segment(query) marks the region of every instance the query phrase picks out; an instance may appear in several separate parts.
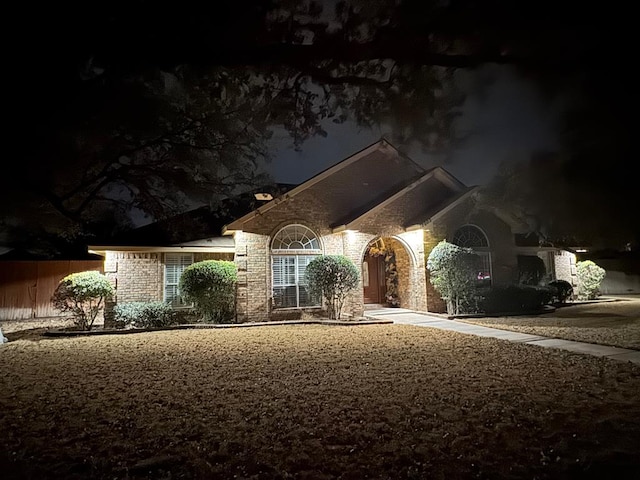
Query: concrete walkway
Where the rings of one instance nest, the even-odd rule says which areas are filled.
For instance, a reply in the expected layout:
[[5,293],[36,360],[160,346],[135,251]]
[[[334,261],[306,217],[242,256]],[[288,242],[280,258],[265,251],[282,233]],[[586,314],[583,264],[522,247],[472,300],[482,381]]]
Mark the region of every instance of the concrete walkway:
[[394,323],[441,329],[479,336],[497,338],[514,342],[540,346],[540,347],[555,348],[583,354],[605,357],[616,360],[635,363],[640,365],[640,351],[616,347],[581,342],[552,338],[529,334],[503,330],[451,320],[434,315],[426,314],[398,308],[382,308],[375,310],[366,310],[364,316],[370,319],[381,319],[392,320]]

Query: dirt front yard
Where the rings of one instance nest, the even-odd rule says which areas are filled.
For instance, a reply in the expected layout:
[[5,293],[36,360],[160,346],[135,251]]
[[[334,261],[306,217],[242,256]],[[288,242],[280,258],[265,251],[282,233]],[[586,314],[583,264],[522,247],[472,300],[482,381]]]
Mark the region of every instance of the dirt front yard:
[[344,326],[278,326],[209,330],[191,330],[86,337],[12,341],[0,348],[0,475],[4,478],[63,479],[178,479],[364,479],[488,479],[637,478],[640,474],[640,368],[631,364],[432,329],[398,325]]
[[576,304],[558,308],[555,312],[531,317],[523,316],[465,319],[466,322],[507,330],[577,341],[615,346],[640,350],[640,297],[635,298],[622,299],[611,302]]

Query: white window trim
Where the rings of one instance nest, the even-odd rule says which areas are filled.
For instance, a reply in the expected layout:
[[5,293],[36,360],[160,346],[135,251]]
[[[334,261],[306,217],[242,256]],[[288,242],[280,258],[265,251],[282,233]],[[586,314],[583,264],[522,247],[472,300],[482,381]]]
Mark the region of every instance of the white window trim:
[[179,275],[177,282],[173,282],[169,283],[167,280],[168,276],[167,274],[168,258],[171,257],[177,257],[179,258],[189,256],[190,260],[188,264],[184,264],[180,261],[181,272],[190,265],[194,263],[194,253],[164,253],[164,264],[163,291],[163,301],[170,304],[174,308],[188,308],[192,306],[192,305],[179,302],[180,303],[174,303],[167,298],[167,286],[175,287],[177,292],[179,280]]
[[[321,307],[321,303],[309,305],[300,305],[300,287],[305,285],[302,277],[300,277],[300,271],[299,262],[302,257],[312,257],[322,254],[322,246],[320,238],[314,231],[302,224],[290,224],[278,230],[271,240],[270,258],[271,278],[271,294],[273,299],[277,288],[295,287],[296,293],[296,306],[275,306],[275,302],[272,299],[272,307],[277,310],[292,309],[317,308]],[[280,234],[287,229],[301,227],[309,238],[311,233],[319,248],[273,248],[274,243]],[[295,259],[294,270],[295,268],[294,283],[287,283],[277,284],[276,277],[274,266],[276,258],[281,258],[284,257],[290,257]]]

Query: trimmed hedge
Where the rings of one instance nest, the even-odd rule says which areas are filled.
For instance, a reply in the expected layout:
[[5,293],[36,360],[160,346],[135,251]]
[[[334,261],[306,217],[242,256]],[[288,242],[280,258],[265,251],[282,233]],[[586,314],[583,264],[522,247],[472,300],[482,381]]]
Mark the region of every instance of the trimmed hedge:
[[314,297],[323,297],[327,303],[329,316],[330,319],[340,319],[343,306],[347,296],[351,290],[357,287],[359,280],[359,273],[357,268],[350,259],[342,255],[322,255],[316,257],[307,265],[305,273],[305,280],[308,285],[309,292]]
[[428,257],[426,266],[429,271],[431,283],[446,302],[448,315],[466,313],[473,310],[471,306],[475,295],[478,281],[478,256],[473,253],[471,249],[461,247],[445,241],[441,241],[433,248]]
[[104,306],[105,299],[110,298],[114,292],[113,286],[104,275],[96,271],[86,271],[71,274],[63,278],[59,283],[53,295],[51,300],[55,308],[64,313],[70,313],[75,325],[81,330],[90,330],[99,312]]
[[549,287],[542,287],[519,285],[510,285],[508,286],[496,286],[485,289],[479,292],[477,303],[480,311],[488,314],[499,313],[516,312],[535,311],[552,302],[555,293],[553,289]]
[[578,298],[581,300],[592,300],[597,298],[599,294],[599,288],[606,275],[606,271],[592,261],[586,260],[577,263]]
[[233,320],[235,315],[235,299],[237,279],[237,268],[234,262],[218,260],[205,260],[191,265],[184,270],[179,281],[179,289],[186,303],[193,303],[196,310],[205,317],[205,320],[214,323],[220,323]]
[[573,289],[572,285],[568,281],[562,280],[556,280],[549,283],[548,285],[553,289],[554,295],[553,301],[559,303],[564,303],[573,296]]
[[114,315],[117,325],[124,327],[149,328],[165,327],[176,323],[172,309],[168,304],[161,302],[130,302],[118,304],[114,307]]

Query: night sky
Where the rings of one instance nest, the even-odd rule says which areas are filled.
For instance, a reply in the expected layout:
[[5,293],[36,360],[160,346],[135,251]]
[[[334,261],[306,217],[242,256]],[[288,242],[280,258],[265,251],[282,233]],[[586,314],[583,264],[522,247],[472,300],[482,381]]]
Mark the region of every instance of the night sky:
[[[469,140],[446,154],[426,154],[419,145],[400,145],[400,150],[425,167],[440,165],[444,167],[467,185],[486,185],[495,175],[501,163],[526,162],[534,152],[555,150],[559,147],[561,115],[566,107],[562,97],[549,98],[532,82],[517,75],[511,67],[488,65],[474,72],[459,72],[458,77],[461,88],[468,92],[458,124],[458,130],[471,133]],[[282,133],[274,138],[274,158],[267,168],[277,181],[284,183],[299,183],[387,135],[389,130],[379,126],[373,129],[365,128],[350,123],[343,125],[328,125],[329,137],[315,137],[305,143],[300,152],[294,149],[286,135]],[[473,86],[477,78],[492,78],[492,82],[478,92]]]

